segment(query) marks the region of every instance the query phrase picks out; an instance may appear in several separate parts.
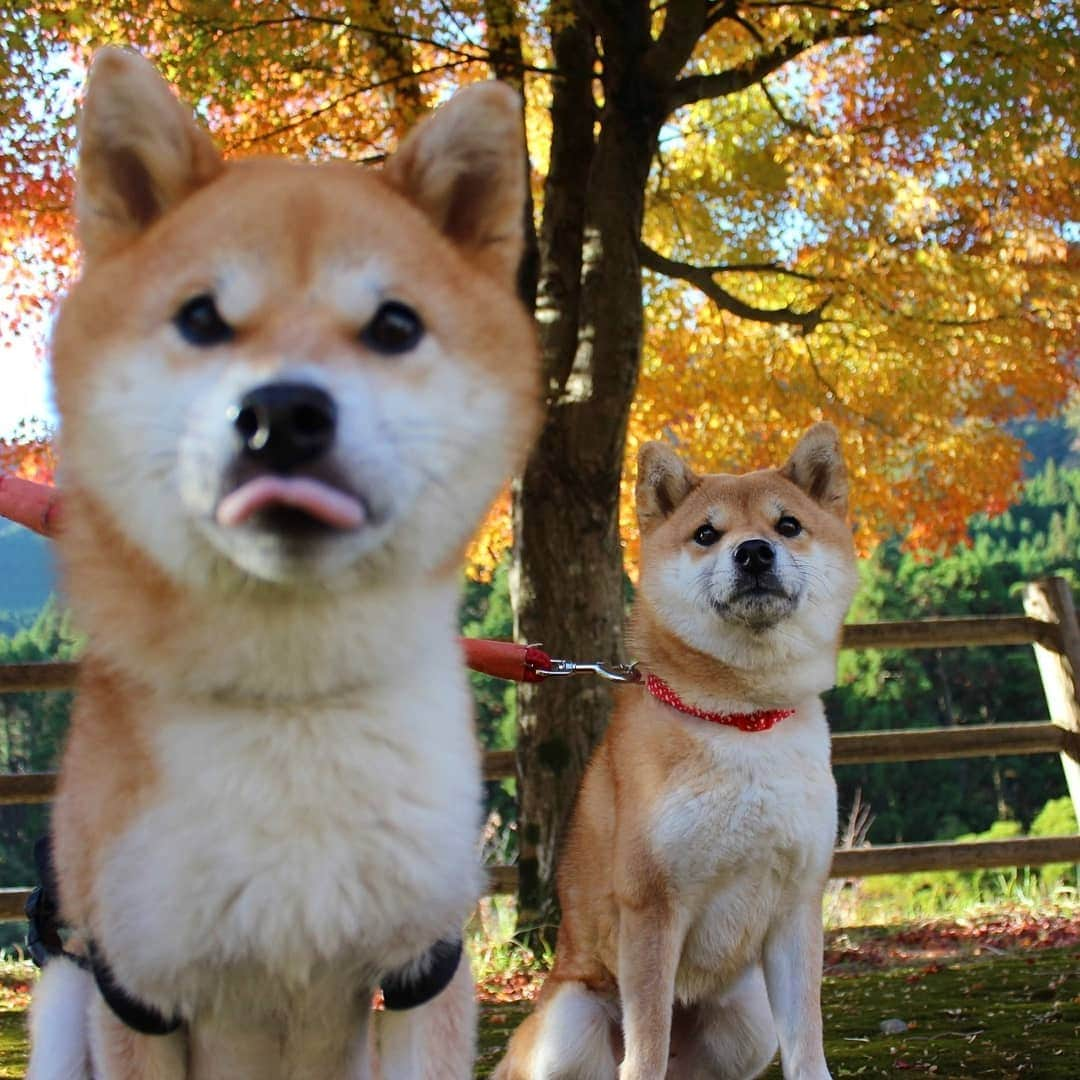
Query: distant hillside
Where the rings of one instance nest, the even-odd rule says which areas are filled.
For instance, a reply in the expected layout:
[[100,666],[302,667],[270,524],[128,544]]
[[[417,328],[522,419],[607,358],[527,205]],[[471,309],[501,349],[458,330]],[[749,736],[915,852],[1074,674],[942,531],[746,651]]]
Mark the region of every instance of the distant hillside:
[[30,622],[56,588],[57,575],[50,542],[20,526],[0,520],[0,633],[9,632]]

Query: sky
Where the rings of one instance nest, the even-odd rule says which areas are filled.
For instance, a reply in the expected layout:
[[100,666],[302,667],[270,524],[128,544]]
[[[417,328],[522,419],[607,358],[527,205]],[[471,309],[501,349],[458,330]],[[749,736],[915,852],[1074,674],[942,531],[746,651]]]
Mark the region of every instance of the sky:
[[22,420],[37,419],[55,427],[56,417],[52,403],[46,364],[42,356],[41,341],[45,338],[46,327],[42,325],[16,338],[0,339],[0,439],[10,437]]
[[[56,415],[51,400],[46,364],[43,359],[48,331],[49,317],[34,325],[25,314],[20,313],[20,323],[24,328],[17,338],[5,331],[0,331],[0,440],[10,436],[22,420],[37,419],[55,427]],[[64,114],[72,108],[85,79],[85,68],[67,49],[57,48],[49,56],[45,69],[53,81],[49,100],[27,100],[27,117],[34,122],[43,121],[50,110]],[[12,325],[11,313],[5,309],[5,301],[0,301],[0,326],[6,327]]]

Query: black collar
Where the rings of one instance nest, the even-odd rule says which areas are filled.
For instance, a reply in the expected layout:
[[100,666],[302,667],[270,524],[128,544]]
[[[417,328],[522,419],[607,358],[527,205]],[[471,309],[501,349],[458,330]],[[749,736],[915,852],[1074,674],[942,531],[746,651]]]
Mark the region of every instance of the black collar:
[[100,993],[114,1014],[128,1027],[142,1034],[157,1036],[170,1034],[180,1026],[182,1020],[177,1016],[167,1018],[155,1009],[139,1001],[131,995],[117,982],[112,970],[103,958],[94,943],[90,942],[88,952],[91,970]]
[[381,983],[385,1007],[389,1010],[406,1010],[424,1004],[442,992],[453,978],[459,965],[463,949],[461,939],[449,940],[444,939],[437,942],[419,958],[408,965],[384,976]]
[[59,914],[58,890],[52,854],[51,836],[44,836],[35,843],[34,858],[41,884],[33,890],[24,910],[28,919],[27,940],[28,951],[37,966],[42,967],[54,958],[64,957],[92,973],[100,993],[115,1015],[128,1027],[140,1033],[150,1035],[164,1035],[176,1030],[181,1022],[179,1017],[168,1019],[156,1010],[136,1000],[119,985],[111,969],[93,941],[88,942],[85,956],[65,951],[61,934],[62,924]]
[[[179,1017],[167,1018],[155,1009],[137,1000],[118,983],[112,970],[93,941],[88,943],[86,956],[70,953],[64,949],[61,933],[62,923],[59,916],[58,893],[53,863],[50,836],[39,838],[35,845],[34,858],[41,884],[34,889],[26,905],[28,950],[36,965],[43,968],[50,959],[63,956],[92,973],[100,993],[115,1015],[130,1028],[145,1035],[165,1035],[174,1031],[182,1024]],[[462,955],[461,939],[445,940],[437,942],[415,961],[383,977],[381,985],[386,1009],[404,1010],[420,1006],[438,995],[453,979]]]

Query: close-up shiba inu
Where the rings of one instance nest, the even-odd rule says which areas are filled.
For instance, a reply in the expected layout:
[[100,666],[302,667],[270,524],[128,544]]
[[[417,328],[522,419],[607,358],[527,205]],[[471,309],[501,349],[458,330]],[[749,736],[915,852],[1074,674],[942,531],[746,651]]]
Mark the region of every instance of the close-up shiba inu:
[[[482,888],[478,852],[481,779],[456,619],[464,546],[499,488],[522,461],[540,414],[533,323],[514,295],[526,191],[520,101],[495,82],[466,89],[410,134],[382,169],[261,159],[227,162],[152,67],[134,53],[109,48],[94,60],[81,120],[76,209],[85,270],[61,308],[52,347],[65,500],[61,545],[68,595],[89,643],[53,815],[52,855],[61,916],[74,938],[46,967],[33,1001],[31,1078],[324,1080],[373,1076],[372,1041],[385,1079],[471,1077],[474,1007],[468,962],[457,963],[462,925]],[[419,998],[432,972],[450,987],[412,1010],[380,1013],[377,1038],[368,1038],[372,995],[381,984],[391,1005]]]
[[826,1079],[821,1020],[822,898],[836,833],[836,791],[831,773],[829,735],[819,694],[833,684],[840,628],[856,586],[855,556],[847,524],[847,478],[834,428],[821,423],[807,431],[784,466],[740,476],[694,474],[665,444],[648,443],[638,456],[637,509],[642,539],[640,584],[631,623],[630,649],[645,676],[643,685],[620,689],[614,717],[588,768],[571,822],[558,878],[562,916],[554,966],[534,1012],[516,1032],[496,1075],[499,1080],[685,1080],[756,1077],[780,1049],[785,1078]]

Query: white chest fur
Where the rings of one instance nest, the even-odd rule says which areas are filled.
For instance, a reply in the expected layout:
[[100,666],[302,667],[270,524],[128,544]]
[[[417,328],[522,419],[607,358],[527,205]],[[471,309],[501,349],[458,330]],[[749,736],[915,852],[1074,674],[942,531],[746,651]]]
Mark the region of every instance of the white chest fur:
[[99,899],[102,945],[121,983],[150,1004],[191,1014],[199,1008],[208,984],[255,975],[299,989],[330,967],[368,974],[407,962],[438,938],[458,931],[479,890],[477,838],[480,780],[464,675],[454,668],[433,676],[429,670],[413,686],[375,689],[328,706],[257,709],[163,702],[155,722],[154,753],[161,778],[150,805],[112,847]]
[[672,787],[659,805],[652,836],[654,852],[672,881],[685,909],[687,933],[678,980],[678,995],[685,1000],[719,989],[759,958],[763,940],[774,922],[793,908],[794,901],[819,887],[828,864],[836,831],[836,794],[830,767],[828,733],[820,703],[815,702],[768,732],[751,733],[696,724],[693,729],[705,751],[700,762]]

